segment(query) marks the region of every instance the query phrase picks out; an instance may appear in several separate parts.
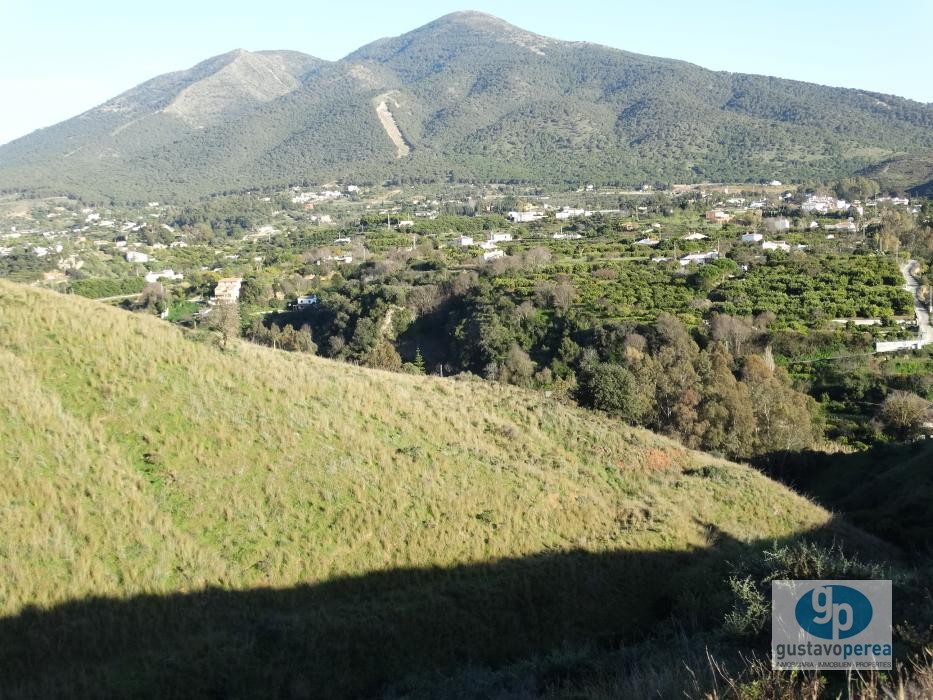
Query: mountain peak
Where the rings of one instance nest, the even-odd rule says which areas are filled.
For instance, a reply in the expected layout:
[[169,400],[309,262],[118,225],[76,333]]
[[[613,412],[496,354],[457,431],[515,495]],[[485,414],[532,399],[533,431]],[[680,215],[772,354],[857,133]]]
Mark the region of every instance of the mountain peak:
[[432,56],[436,67],[446,65],[452,56],[462,54],[477,58],[488,53],[487,50],[493,43],[506,50],[511,46],[517,46],[525,51],[541,56],[545,55],[547,47],[553,45],[557,40],[529,32],[498,17],[478,11],[458,11],[450,13],[400,36],[380,39],[357,50],[346,58],[352,61],[368,60],[382,63],[411,52],[413,47],[418,47],[414,53],[418,55],[425,53]]
[[536,38],[542,41],[554,41],[525,30],[498,17],[487,13],[469,10],[450,13],[439,18],[415,31],[450,28],[460,30],[465,29],[506,38],[517,35]]
[[479,28],[484,28],[499,27],[517,29],[513,25],[502,19],[491,14],[472,10],[465,10],[452,12],[442,16],[430,24],[464,24]]

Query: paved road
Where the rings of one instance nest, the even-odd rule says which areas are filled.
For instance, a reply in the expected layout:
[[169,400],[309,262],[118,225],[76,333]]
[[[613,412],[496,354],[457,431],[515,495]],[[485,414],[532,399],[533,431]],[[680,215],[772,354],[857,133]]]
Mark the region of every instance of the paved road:
[[899,266],[905,281],[905,288],[914,297],[915,303],[915,311],[920,332],[921,338],[923,344],[933,344],[933,326],[931,326],[931,320],[927,305],[919,297],[919,281],[913,276],[913,269],[916,264],[916,260],[911,260]]

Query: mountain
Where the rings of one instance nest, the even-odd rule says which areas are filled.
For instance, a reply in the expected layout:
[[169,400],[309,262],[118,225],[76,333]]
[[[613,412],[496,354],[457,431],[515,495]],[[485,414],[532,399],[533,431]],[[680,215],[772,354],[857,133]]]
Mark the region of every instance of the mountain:
[[592,646],[639,638],[689,604],[691,620],[720,622],[729,563],[810,532],[852,535],[824,510],[750,468],[684,449],[667,439],[533,393],[502,385],[388,373],[242,343],[223,353],[205,336],[101,304],[0,281],[0,427],[0,527],[5,534],[0,550],[0,695],[14,697],[165,695],[236,697],[370,697],[386,683],[437,669],[501,664],[559,648],[572,659]]
[[187,199],[221,191],[344,177],[360,181],[433,180],[541,181],[554,183],[790,179],[848,175],[890,157],[933,149],[933,106],[887,95],[760,76],[710,71],[684,62],[645,56],[587,43],[559,41],[527,32],[489,15],[465,11],[446,16],[402,36],[376,41],[333,63],[289,52],[235,52],[211,59],[188,71],[158,77],[84,114],[0,147],[0,188],[69,193],[105,200]]

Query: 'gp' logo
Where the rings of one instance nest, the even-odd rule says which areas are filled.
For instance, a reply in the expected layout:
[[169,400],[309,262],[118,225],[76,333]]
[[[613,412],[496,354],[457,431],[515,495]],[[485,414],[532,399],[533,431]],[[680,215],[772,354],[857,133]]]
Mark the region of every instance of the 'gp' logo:
[[801,628],[811,635],[822,639],[833,640],[847,639],[860,633],[868,627],[873,617],[873,608],[867,597],[854,588],[841,585],[826,585],[817,587],[805,593],[798,601],[795,608],[795,617]]

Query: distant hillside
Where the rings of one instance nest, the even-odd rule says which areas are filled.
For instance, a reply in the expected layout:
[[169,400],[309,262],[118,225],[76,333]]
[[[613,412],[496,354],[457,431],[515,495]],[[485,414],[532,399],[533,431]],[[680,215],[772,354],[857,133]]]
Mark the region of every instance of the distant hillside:
[[332,64],[291,52],[235,52],[207,60],[189,71],[158,77],[87,113],[0,147],[0,189],[30,189],[41,193],[66,192],[103,200],[185,199],[238,188],[320,181],[337,177],[380,182],[386,179],[536,181],[555,183],[789,179],[848,175],[892,156],[933,149],[933,107],[897,97],[760,76],[710,71],[684,62],[638,55],[588,43],[564,42],[532,34],[488,15],[461,11],[398,37],[379,40]]
[[163,695],[308,697],[369,695],[387,682],[436,669],[503,663],[550,650],[636,639],[668,617],[719,622],[725,600],[726,562],[813,530],[834,531],[827,512],[751,469],[689,451],[663,438],[529,392],[492,384],[385,373],[248,345],[223,354],[209,341],[143,315],[0,281],[0,481],[0,559],[0,695],[11,697]]
[[896,157],[882,162],[865,170],[863,174],[880,182],[883,188],[907,193],[914,196],[933,197],[933,152],[926,152]]

